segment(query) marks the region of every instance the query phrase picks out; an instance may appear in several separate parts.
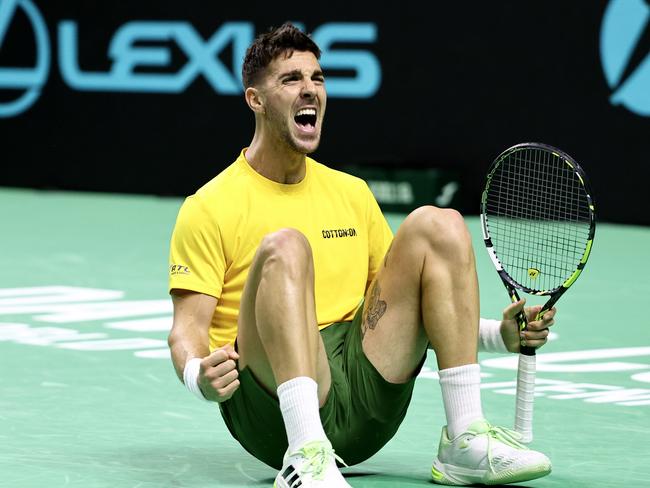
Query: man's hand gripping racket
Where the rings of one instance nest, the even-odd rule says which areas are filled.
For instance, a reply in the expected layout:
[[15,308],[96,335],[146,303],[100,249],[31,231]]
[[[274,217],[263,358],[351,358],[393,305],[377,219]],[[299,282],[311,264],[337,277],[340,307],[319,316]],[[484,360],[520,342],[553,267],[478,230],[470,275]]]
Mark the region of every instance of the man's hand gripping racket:
[[[570,156],[556,148],[541,143],[523,143],[509,148],[496,158],[489,170],[481,203],[481,219],[484,241],[489,255],[513,303],[520,301],[518,289],[530,294],[549,297],[534,320],[540,320],[553,306],[564,292],[577,280],[589,257],[595,232],[595,219],[594,206],[584,171]],[[536,365],[535,348],[522,345],[520,351],[517,384],[515,430],[523,435],[523,443],[532,441],[532,424]],[[527,329],[527,318],[523,311],[516,316],[521,331]]]

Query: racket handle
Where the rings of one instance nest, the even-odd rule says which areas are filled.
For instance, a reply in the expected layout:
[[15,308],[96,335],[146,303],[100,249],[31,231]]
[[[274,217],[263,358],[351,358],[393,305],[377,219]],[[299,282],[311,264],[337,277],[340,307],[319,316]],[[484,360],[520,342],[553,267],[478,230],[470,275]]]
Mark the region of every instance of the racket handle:
[[515,430],[521,434],[523,443],[530,443],[533,438],[533,431],[532,427],[533,415],[536,366],[536,355],[519,354],[517,382],[516,399]]

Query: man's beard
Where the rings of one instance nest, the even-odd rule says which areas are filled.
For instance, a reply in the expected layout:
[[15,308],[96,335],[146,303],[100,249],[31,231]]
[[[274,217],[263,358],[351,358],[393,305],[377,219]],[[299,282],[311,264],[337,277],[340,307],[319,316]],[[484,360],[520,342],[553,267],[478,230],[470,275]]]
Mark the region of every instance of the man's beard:
[[285,119],[273,110],[267,110],[267,116],[270,122],[270,126],[273,127],[277,138],[293,151],[303,155],[310,154],[316,151],[320,143],[320,133],[314,147],[308,149],[301,144],[292,134],[291,129],[284,122]]
[[292,136],[291,132],[287,130],[282,132],[281,136],[285,143],[292,149],[296,152],[300,153],[305,155],[310,154],[316,151],[319,145],[320,141],[320,136],[315,142],[315,146],[313,147],[307,148]]

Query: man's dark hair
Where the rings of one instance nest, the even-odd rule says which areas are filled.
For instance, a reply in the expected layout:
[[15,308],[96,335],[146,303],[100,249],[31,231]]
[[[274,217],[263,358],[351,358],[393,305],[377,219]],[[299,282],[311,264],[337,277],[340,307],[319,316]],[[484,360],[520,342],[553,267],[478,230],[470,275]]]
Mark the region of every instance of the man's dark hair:
[[273,60],[282,55],[290,57],[294,51],[305,52],[312,52],[319,60],[321,51],[311,38],[287,21],[279,28],[274,28],[259,36],[248,49],[245,56],[242,71],[242,79],[244,88],[252,86],[258,82],[260,75]]

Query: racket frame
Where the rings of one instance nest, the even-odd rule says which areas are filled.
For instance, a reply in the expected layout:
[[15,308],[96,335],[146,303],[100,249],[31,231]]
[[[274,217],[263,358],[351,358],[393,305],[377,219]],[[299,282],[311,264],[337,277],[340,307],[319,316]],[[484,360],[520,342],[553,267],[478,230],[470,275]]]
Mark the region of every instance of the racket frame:
[[[532,142],[528,142],[515,145],[502,152],[493,162],[489,168],[485,187],[482,194],[480,217],[483,237],[487,252],[513,303],[520,301],[519,290],[531,295],[550,297],[536,316],[534,320],[539,320],[559,299],[580,275],[590,255],[595,233],[595,208],[588,181],[585,172],[573,158],[559,149],[547,144]],[[578,177],[585,191],[589,210],[589,230],[587,243],[583,255],[574,272],[561,285],[549,290],[536,290],[521,284],[512,278],[503,266],[496,253],[489,231],[487,204],[488,192],[494,175],[502,162],[511,154],[526,149],[539,149],[550,152],[564,161]],[[528,443],[533,440],[532,425],[534,393],[536,370],[536,348],[521,345],[520,349],[517,382],[515,428],[517,432],[521,433],[523,442]],[[515,317],[521,332],[527,329],[528,321],[524,310]]]

